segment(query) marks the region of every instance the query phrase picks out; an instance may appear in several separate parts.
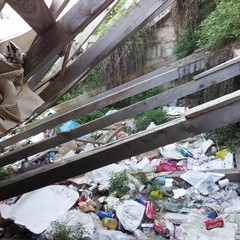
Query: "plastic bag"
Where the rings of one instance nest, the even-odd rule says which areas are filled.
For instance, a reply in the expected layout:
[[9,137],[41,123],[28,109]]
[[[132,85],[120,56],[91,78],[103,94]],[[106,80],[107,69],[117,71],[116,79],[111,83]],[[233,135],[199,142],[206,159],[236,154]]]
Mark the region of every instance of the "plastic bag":
[[145,206],[133,200],[127,200],[123,203],[119,204],[116,210],[116,214],[124,229],[132,232],[138,228],[142,221],[143,216],[145,211]]

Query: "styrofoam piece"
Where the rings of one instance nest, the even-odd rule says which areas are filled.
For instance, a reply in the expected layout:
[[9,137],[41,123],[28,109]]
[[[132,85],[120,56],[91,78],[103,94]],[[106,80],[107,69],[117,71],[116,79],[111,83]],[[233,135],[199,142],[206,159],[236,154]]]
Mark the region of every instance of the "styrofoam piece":
[[10,206],[6,205],[0,205],[0,211],[3,218],[13,220],[15,224],[19,225],[24,226],[32,232],[36,234],[40,234],[41,233],[48,228],[51,222],[56,220],[60,216],[66,213],[74,204],[79,197],[78,192],[61,185],[51,185],[25,194],[14,204]]

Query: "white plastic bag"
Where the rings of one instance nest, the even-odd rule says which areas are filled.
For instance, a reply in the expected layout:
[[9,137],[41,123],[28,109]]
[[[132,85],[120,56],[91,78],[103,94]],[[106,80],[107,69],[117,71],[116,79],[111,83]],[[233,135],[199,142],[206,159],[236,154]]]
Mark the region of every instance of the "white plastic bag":
[[140,224],[141,224],[145,209],[145,206],[133,200],[127,200],[120,204],[119,204],[116,210],[116,214],[119,220],[123,226],[125,230],[131,231],[132,232],[138,228]]

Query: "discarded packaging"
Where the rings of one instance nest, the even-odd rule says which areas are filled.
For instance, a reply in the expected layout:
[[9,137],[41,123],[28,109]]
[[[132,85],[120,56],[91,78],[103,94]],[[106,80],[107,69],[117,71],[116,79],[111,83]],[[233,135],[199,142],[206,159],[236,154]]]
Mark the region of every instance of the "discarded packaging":
[[209,230],[215,228],[222,227],[224,226],[224,222],[222,218],[216,218],[216,219],[205,221],[204,222],[205,225],[207,230]]

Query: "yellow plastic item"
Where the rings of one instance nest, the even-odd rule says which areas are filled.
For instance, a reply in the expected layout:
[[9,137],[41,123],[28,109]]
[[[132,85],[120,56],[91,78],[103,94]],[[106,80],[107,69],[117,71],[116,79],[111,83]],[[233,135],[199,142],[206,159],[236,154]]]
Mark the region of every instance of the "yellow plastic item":
[[225,157],[229,152],[229,150],[227,149],[223,149],[223,150],[216,152],[216,157],[223,159],[225,158]]
[[103,226],[109,229],[116,229],[118,224],[118,221],[116,219],[110,218],[103,218],[102,220]]

